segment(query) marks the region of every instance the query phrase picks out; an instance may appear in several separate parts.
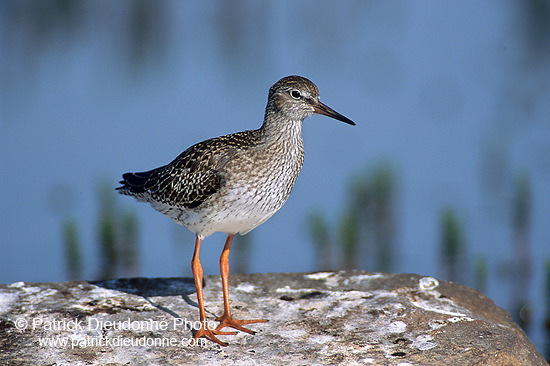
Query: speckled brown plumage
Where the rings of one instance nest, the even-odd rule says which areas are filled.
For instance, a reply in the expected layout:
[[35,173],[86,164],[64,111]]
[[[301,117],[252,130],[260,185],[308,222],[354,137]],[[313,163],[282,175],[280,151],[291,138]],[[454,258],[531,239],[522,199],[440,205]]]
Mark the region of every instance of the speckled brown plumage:
[[123,174],[122,186],[117,188],[120,193],[134,197],[140,201],[149,202],[153,208],[167,215],[196,234],[196,246],[192,264],[195,279],[201,321],[206,319],[202,297],[202,269],[198,257],[201,240],[215,232],[226,232],[228,236],[220,261],[224,298],[224,315],[217,319],[222,322],[216,330],[201,327],[194,337],[203,336],[225,346],[215,335],[228,334],[219,330],[227,326],[246,332],[254,333],[241,325],[256,321],[241,321],[231,317],[228,298],[227,281],[229,269],[227,259],[233,235],[237,233],[245,234],[264,222],[282,207],[288,198],[302,166],[304,154],[302,135],[302,123],[305,118],[315,113],[326,115],[344,122],[354,125],[352,121],[320,102],[318,89],[310,80],[299,76],[289,76],[280,80],[270,88],[263,125],[258,129],[240,132],[210,139],[191,146],[167,165],[145,172]]
[[121,182],[124,186],[117,188],[121,193],[133,196],[147,202],[159,202],[183,209],[194,209],[201,205],[204,201],[219,191],[223,184],[227,175],[223,170],[227,162],[235,155],[238,150],[245,151],[260,143],[258,131],[246,131],[218,137],[201,142],[187,149],[167,165],[145,172],[124,174]]

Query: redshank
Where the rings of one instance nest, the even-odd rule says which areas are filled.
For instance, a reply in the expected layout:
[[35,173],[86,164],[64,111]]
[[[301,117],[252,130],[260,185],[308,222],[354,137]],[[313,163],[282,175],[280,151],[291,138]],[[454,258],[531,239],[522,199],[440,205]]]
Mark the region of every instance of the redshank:
[[[270,88],[263,125],[258,129],[240,132],[210,139],[191,146],[167,165],[145,172],[123,174],[122,186],[117,188],[120,193],[135,197],[138,201],[150,203],[153,208],[165,214],[196,234],[195,247],[191,265],[196,289],[199,312],[200,326],[193,337],[205,337],[223,346],[228,344],[218,339],[218,335],[236,334],[221,330],[227,326],[251,334],[255,333],[243,325],[268,321],[263,319],[245,320],[234,319],[231,313],[228,284],[229,274],[229,253],[233,237],[237,233],[244,235],[263,223],[282,207],[288,198],[302,167],[304,154],[302,135],[302,123],[305,118],[316,113],[328,116],[355,126],[353,121],[320,102],[318,87],[308,79],[298,76],[288,76],[279,80]],[[217,320],[221,323],[214,329],[208,327],[202,288],[203,272],[199,257],[201,241],[215,232],[227,233],[227,237],[220,259],[220,268],[224,306],[224,313]]]

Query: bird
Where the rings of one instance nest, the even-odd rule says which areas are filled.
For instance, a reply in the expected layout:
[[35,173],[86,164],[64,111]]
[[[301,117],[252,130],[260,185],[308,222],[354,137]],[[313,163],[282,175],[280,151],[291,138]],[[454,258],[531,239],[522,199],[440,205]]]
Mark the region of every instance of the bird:
[[[314,114],[324,115],[354,126],[354,122],[321,102],[318,87],[305,77],[293,75],[282,78],[270,87],[263,122],[259,128],[230,134],[202,141],[188,148],[168,164],[145,172],[132,172],[123,174],[118,192],[148,203],[156,210],[166,215],[195,234],[195,245],[191,265],[196,291],[200,325],[195,331],[194,338],[204,337],[222,346],[229,344],[218,339],[219,335],[233,335],[238,332],[221,330],[227,327],[251,334],[256,333],[244,325],[268,321],[264,319],[242,320],[232,317],[229,296],[229,254],[234,235],[244,235],[268,220],[287,201],[304,162],[304,148],[302,136],[302,123],[305,118]],[[199,259],[201,242],[216,231],[228,234],[219,260],[223,299],[223,314],[215,320],[220,324],[215,328],[209,327],[204,304],[203,287],[203,270]]]

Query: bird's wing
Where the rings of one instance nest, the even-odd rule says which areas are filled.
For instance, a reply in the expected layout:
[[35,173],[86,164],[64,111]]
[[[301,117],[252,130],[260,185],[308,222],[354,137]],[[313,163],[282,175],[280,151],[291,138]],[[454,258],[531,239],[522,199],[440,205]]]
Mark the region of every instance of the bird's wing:
[[211,159],[207,156],[212,153],[207,149],[202,148],[200,143],[186,150],[170,163],[164,166],[145,172],[125,173],[121,182],[122,186],[117,188],[120,193],[136,197],[139,200],[149,202],[154,201],[168,204],[172,206],[188,208],[188,209],[197,207],[209,197],[215,193],[222,187],[224,179],[222,175],[213,165],[208,163]]
[[145,172],[123,174],[122,186],[117,188],[120,193],[136,197],[139,200],[148,202],[155,201],[190,209],[197,207],[203,202],[222,188],[225,181],[224,165],[241,153],[243,145],[241,141],[244,136],[240,133],[215,138],[201,142],[187,149],[167,165]]

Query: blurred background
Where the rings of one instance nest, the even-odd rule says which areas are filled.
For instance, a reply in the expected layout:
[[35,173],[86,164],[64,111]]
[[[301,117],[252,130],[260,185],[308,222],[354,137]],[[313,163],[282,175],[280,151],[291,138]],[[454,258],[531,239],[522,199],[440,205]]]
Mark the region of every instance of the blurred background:
[[[232,273],[358,269],[374,271],[409,272],[451,280],[482,290],[524,327],[536,346],[549,358],[550,292],[550,4],[547,0],[462,2],[416,1],[157,1],[3,0],[0,4],[0,185],[2,195],[0,229],[0,284],[21,281],[42,282],[134,276],[189,276],[194,235],[144,204],[116,194],[114,190],[123,172],[148,170],[167,163],[192,144],[211,137],[261,126],[269,86],[285,75],[298,74],[309,78],[319,86],[323,102],[358,123],[354,127],[317,115],[304,121],[305,165],[289,201],[273,218],[237,242],[232,253]],[[216,234],[205,241],[202,256],[205,274],[216,274],[224,235]]]

